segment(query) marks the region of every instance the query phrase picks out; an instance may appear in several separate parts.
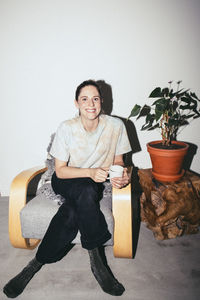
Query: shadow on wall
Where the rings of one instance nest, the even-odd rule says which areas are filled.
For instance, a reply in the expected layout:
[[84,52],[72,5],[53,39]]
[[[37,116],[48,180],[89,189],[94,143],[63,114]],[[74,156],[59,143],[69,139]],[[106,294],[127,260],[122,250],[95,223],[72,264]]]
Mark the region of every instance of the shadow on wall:
[[111,115],[111,114],[113,107],[113,102],[112,89],[110,85],[108,84],[103,80],[98,80],[97,83],[99,85],[101,92],[103,100],[102,108],[103,112],[107,115]]
[[[113,116],[120,118],[123,122],[126,128],[132,151],[125,155],[124,160],[125,158],[125,164],[128,165],[133,165],[132,158],[132,154],[141,151],[141,149],[136,130],[134,123],[131,121],[121,117],[122,116]],[[111,115],[113,107],[113,102],[112,89],[110,85],[108,84],[103,80],[98,80],[97,82],[101,90],[103,101],[102,108],[103,112],[107,115]]]
[[[142,191],[139,181],[138,172],[138,168],[134,164],[132,160],[132,154],[141,151],[141,149],[136,130],[135,126],[132,121],[126,119],[119,116],[113,116],[120,118],[123,122],[126,128],[131,147],[132,151],[124,155],[124,161],[126,166],[133,166],[131,182],[134,184],[131,185],[132,193],[132,222],[132,253],[134,258],[136,254],[139,236],[141,219],[140,218],[140,198]],[[113,101],[112,90],[111,86],[102,80],[97,81],[100,87],[103,99],[102,107],[103,111],[106,115],[111,115],[113,107]]]
[[200,176],[200,174],[191,170],[190,168],[194,157],[197,152],[198,147],[195,144],[187,142],[188,141],[183,141],[189,145],[188,151],[184,159],[183,164],[183,169],[190,171]]

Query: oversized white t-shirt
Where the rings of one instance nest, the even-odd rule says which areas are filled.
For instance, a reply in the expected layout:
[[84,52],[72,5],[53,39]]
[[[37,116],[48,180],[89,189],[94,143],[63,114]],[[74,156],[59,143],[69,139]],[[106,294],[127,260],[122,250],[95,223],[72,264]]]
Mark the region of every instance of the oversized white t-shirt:
[[86,131],[83,126],[80,117],[76,117],[72,119],[62,122],[57,130],[50,152],[52,156],[62,161],[65,161],[68,166],[85,168],[108,167],[113,164],[115,155],[123,154],[131,151],[130,145],[125,127],[121,119],[101,114],[99,117],[99,123],[95,131],[91,132]]

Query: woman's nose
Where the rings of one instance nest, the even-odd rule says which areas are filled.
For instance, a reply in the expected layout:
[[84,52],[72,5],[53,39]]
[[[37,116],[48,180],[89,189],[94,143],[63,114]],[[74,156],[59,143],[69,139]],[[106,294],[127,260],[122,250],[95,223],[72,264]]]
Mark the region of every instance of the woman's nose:
[[93,99],[90,99],[89,102],[89,106],[94,106],[94,102]]

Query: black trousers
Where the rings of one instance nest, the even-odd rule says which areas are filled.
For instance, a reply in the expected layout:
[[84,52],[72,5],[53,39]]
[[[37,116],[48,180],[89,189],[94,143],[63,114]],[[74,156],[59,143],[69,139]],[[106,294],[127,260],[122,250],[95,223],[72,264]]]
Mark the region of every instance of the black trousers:
[[90,250],[103,244],[112,237],[108,230],[106,221],[102,212],[101,213],[99,202],[102,196],[103,190],[103,184],[94,182],[92,179],[88,178],[62,179],[57,178],[55,172],[52,177],[52,187],[55,193],[61,195],[65,198],[65,202],[60,207],[51,221],[46,233],[42,241],[39,246],[36,256],[37,260],[42,263],[52,263],[62,259],[69,250],[71,243],[76,236],[79,229],[81,236],[81,243],[83,248]]

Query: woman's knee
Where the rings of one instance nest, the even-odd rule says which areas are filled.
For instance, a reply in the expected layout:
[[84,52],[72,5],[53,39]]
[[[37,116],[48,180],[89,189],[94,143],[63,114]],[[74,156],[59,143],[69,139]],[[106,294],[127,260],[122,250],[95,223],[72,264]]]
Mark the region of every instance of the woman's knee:
[[77,192],[76,203],[82,205],[89,205],[93,203],[99,202],[102,196],[102,190],[101,185],[100,185],[92,180],[88,179],[88,180],[83,181],[79,184],[77,188]]

